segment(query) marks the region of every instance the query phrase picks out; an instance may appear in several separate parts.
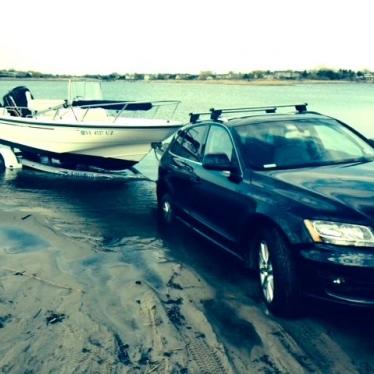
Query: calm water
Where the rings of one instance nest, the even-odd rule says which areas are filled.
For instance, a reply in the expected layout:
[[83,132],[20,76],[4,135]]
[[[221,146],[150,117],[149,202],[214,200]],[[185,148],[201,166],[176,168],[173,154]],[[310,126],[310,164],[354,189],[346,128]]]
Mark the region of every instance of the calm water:
[[[309,103],[309,109],[336,117],[346,122],[370,137],[374,137],[374,84],[348,83],[304,84],[284,86],[269,86],[231,85],[191,83],[127,82],[121,81],[103,83],[104,98],[112,99],[137,100],[178,100],[182,101],[175,118],[184,121],[188,121],[188,113],[195,111],[205,111],[213,107],[220,108],[282,104]],[[23,84],[29,87],[36,98],[65,98],[65,83],[60,81],[0,81],[0,96],[4,95],[12,87]]]

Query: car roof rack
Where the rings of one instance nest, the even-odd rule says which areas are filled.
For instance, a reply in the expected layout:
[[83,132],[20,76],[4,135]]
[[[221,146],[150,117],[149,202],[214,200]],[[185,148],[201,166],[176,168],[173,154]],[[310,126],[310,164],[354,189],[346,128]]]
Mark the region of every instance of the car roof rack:
[[303,113],[307,111],[307,102],[302,104],[281,105],[267,106],[252,107],[236,108],[231,108],[221,109],[211,108],[209,112],[194,113],[190,113],[190,123],[196,123],[199,119],[201,115],[210,115],[211,120],[217,121],[222,114],[229,114],[255,112],[264,112],[269,114],[276,113],[278,108],[294,108],[299,113]]

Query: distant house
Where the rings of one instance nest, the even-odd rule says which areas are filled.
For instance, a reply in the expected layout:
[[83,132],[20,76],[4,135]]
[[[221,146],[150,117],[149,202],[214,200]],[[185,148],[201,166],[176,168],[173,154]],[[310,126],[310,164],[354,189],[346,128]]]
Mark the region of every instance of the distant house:
[[274,79],[300,79],[302,75],[302,72],[296,71],[287,70],[285,71],[274,71],[273,74]]
[[[262,79],[265,79],[269,80],[274,79],[275,77],[274,73],[272,72],[264,72],[262,75]],[[275,79],[283,79],[281,78],[277,78]]]
[[134,80],[135,78],[135,74],[126,74],[125,77],[126,80]]
[[176,80],[193,80],[197,79],[197,75],[190,74],[184,73],[179,73],[181,74],[176,74],[174,78]]
[[236,80],[241,79],[242,75],[241,73],[229,72],[226,76],[227,78],[226,79],[232,80]]
[[363,79],[370,82],[374,82],[374,73],[370,72],[366,73],[363,74]]
[[1,71],[0,73],[0,77],[6,77],[13,78],[17,77],[17,72],[13,71]]

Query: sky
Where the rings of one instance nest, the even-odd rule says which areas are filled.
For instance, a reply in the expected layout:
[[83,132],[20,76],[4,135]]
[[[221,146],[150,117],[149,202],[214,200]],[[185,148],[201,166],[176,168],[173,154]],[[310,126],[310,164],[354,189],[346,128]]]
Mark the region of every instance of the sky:
[[366,69],[374,71],[373,39],[374,35],[374,2],[369,0],[277,0],[109,0],[66,0],[62,1],[32,0],[17,0],[17,4],[2,5],[2,18],[0,24],[0,69],[33,70],[47,73],[62,74],[158,73],[197,73],[208,70],[218,73],[260,70],[307,70],[325,67],[357,70]]

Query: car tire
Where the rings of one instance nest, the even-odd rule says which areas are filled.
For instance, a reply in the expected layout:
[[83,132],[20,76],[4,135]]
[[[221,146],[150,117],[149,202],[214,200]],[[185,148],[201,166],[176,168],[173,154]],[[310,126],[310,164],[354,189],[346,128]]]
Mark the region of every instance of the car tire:
[[159,216],[162,224],[168,226],[172,224],[174,222],[175,218],[174,205],[173,201],[171,197],[168,193],[164,193],[159,200],[158,208],[159,212]]
[[276,315],[284,317],[294,317],[300,314],[301,310],[300,301],[301,301],[299,284],[299,280],[297,276],[295,260],[288,245],[280,232],[276,229],[272,227],[268,227],[259,231],[255,242],[256,256],[257,259],[256,264],[261,295],[269,311]]
[[4,172],[5,170],[5,161],[2,155],[0,155],[0,172]]

